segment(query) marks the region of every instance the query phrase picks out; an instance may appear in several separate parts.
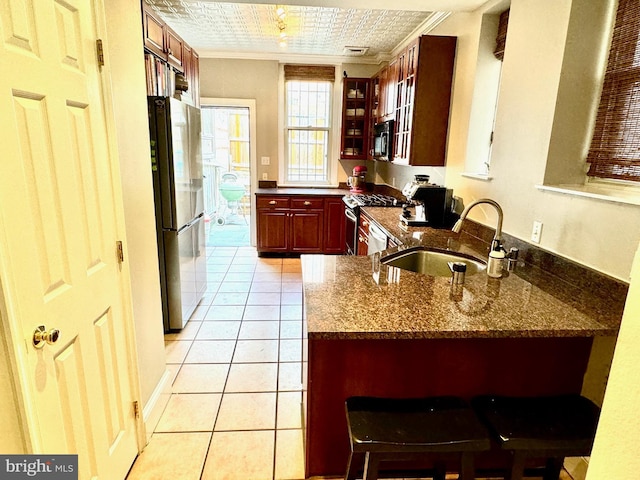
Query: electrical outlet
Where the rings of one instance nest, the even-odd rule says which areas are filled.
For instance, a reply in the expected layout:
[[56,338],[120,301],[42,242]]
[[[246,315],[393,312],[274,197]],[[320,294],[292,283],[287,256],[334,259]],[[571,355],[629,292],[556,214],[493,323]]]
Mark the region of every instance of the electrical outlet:
[[262,175],[262,179],[264,180],[268,180],[268,173],[264,172]]
[[261,157],[261,165],[270,165],[270,157],[266,156],[262,156],[264,157]]
[[536,243],[540,243],[541,235],[542,231],[543,223],[539,221],[534,221],[533,223],[533,227],[531,236],[531,240]]

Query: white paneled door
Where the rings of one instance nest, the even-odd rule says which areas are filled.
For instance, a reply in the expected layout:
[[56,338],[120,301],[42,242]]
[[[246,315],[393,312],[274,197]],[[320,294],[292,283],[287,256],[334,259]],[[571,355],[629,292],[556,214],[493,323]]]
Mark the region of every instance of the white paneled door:
[[[0,274],[4,320],[14,355],[27,440],[31,453],[79,453],[79,479],[123,479],[138,451],[134,403],[138,396],[127,264],[119,262],[116,244],[125,238],[119,174],[109,133],[108,76],[98,64],[96,42],[105,26],[101,0],[0,0],[0,229]],[[33,344],[32,336],[39,325],[60,331],[37,349]]]

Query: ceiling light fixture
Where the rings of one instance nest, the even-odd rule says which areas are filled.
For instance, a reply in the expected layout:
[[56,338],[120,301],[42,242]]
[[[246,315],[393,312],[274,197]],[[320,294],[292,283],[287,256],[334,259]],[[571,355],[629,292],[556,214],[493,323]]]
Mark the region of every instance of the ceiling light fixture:
[[287,41],[286,24],[284,21],[286,14],[284,7],[280,5],[276,5],[277,24],[279,31],[279,46],[283,48],[287,46]]

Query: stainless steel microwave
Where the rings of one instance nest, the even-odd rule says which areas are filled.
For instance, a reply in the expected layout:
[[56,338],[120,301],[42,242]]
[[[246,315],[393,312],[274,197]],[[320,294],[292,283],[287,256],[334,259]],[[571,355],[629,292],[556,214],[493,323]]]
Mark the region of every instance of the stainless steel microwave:
[[394,122],[392,119],[384,122],[379,123],[374,126],[373,147],[373,158],[377,160],[390,161],[393,155]]

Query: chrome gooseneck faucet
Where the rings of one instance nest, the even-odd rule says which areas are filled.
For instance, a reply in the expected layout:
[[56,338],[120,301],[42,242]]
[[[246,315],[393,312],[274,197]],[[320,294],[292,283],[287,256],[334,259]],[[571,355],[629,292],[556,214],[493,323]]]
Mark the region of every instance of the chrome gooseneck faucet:
[[[459,219],[452,228],[452,232],[459,233],[463,222],[472,208],[479,204],[487,204],[491,205],[496,209],[498,216],[498,220],[493,240],[491,246],[487,266],[487,274],[491,277],[498,277],[502,276],[503,262],[505,255],[505,251],[502,242],[502,234],[503,212],[499,204],[493,200],[484,198],[476,201],[472,203],[464,209]],[[516,251],[514,254],[517,259],[517,249],[512,249]],[[509,257],[511,259],[511,251]]]
[[502,233],[503,213],[502,209],[498,203],[491,199],[483,198],[475,201],[465,208],[460,216],[459,220],[454,225],[452,228],[452,232],[459,233],[461,230],[462,224],[471,209],[477,205],[485,203],[494,206],[497,211],[498,217],[498,221],[491,247],[491,250],[501,249],[502,245]]

